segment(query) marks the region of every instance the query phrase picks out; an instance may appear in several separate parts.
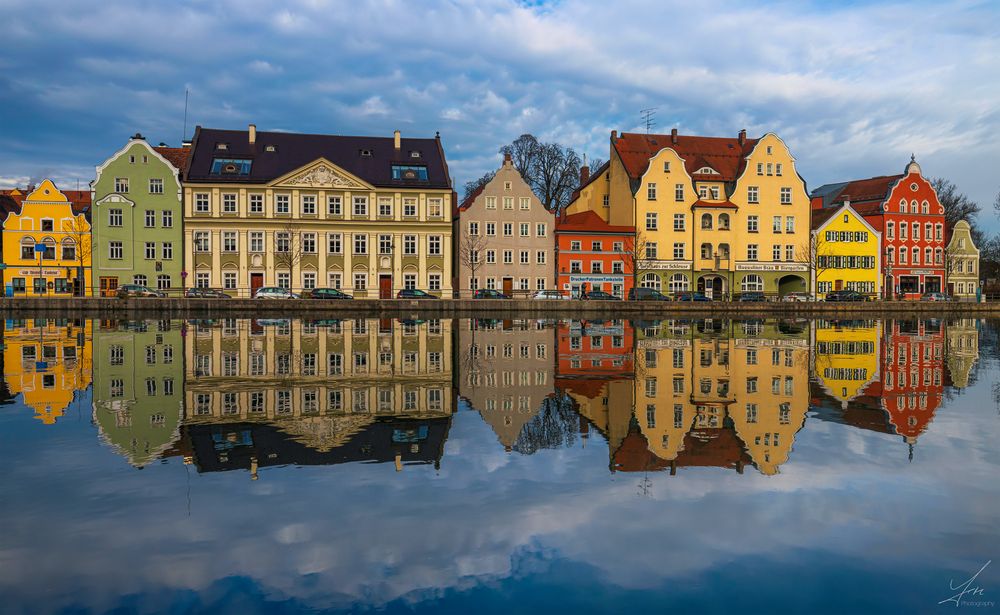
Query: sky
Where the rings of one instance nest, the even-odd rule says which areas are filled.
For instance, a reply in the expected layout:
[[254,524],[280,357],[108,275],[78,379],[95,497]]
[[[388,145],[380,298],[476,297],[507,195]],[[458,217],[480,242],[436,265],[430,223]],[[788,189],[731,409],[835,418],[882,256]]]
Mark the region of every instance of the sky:
[[[1000,7],[996,2],[740,2],[721,0],[644,2],[640,0],[528,2],[509,0],[356,0],[346,1],[182,0],[174,3],[144,0],[0,0],[4,36],[0,57],[0,187],[10,187],[48,176],[65,188],[85,187],[99,164],[139,131],[152,142],[176,145],[198,126],[326,133],[429,137],[440,131],[457,188],[499,165],[498,148],[526,132],[570,146],[591,158],[608,159],[610,130],[641,131],[640,110],[656,107],[654,131],[721,136],[775,132],[787,142],[810,189],[829,182],[901,172],[913,153],[927,175],[948,177],[985,209],[979,220],[987,229],[1000,229],[991,206],[1000,188],[997,166],[1000,155],[1000,39],[995,33]],[[185,132],[185,91],[189,92]]]

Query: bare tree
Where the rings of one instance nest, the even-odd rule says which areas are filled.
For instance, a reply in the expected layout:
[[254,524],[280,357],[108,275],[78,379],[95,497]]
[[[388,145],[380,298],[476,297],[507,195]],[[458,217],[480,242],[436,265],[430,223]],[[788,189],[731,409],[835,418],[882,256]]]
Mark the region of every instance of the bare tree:
[[275,233],[274,260],[275,271],[280,272],[287,270],[289,274],[289,286],[292,286],[291,276],[296,266],[301,262],[303,255],[301,238],[301,232],[290,220]]
[[639,287],[642,276],[651,269],[649,265],[651,255],[647,254],[652,245],[646,238],[642,232],[637,229],[634,235],[627,237],[623,243],[623,252],[625,273],[631,276],[633,281],[633,287]]
[[[483,236],[478,234],[472,235],[466,231],[462,233],[462,238],[459,244],[457,253],[458,257],[459,265],[463,268],[467,269],[472,278],[476,278],[477,271],[480,269],[483,263],[483,253],[488,244],[488,240]],[[461,288],[461,279],[458,286]]]
[[494,170],[486,173],[478,179],[467,182],[464,185],[464,191],[462,199],[463,202],[478,190],[482,188],[493,179],[496,173]]
[[[831,242],[821,241],[818,232],[812,232],[809,237],[809,241],[807,245],[798,247],[796,256],[796,260],[801,262],[805,261],[809,266],[814,288],[818,291],[819,276],[828,270],[833,269],[831,257],[835,256],[836,252],[833,248]],[[875,257],[880,259],[880,254]]]
[[539,198],[545,208],[559,215],[569,203],[573,191],[578,185],[581,162],[580,158],[572,148],[565,147],[558,143],[544,143],[537,140],[533,135],[524,134],[510,144],[501,148],[499,153],[510,154],[514,166]]
[[528,179],[533,175],[538,151],[541,145],[537,139],[532,134],[523,134],[511,143],[500,148],[500,153],[511,155],[513,165],[525,180],[531,185],[533,183]]
[[978,245],[985,239],[984,232],[978,227],[977,217],[981,209],[980,205],[959,191],[958,186],[946,178],[935,178],[930,181],[937,194],[939,200],[944,209],[946,228],[952,228],[957,221],[964,220],[969,223],[973,241]]
[[[76,275],[77,283],[76,293],[80,296],[86,295],[86,279],[85,262],[91,259],[93,248],[91,226],[82,215],[75,215],[68,221],[64,221],[62,231],[65,236],[74,242],[75,258],[71,260],[77,261],[77,271]],[[62,244],[56,248],[62,250]]]

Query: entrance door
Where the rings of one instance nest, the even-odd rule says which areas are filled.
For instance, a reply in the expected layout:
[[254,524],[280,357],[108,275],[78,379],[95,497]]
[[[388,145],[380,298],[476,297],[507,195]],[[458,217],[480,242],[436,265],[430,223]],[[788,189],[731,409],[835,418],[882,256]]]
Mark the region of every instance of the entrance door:
[[839,291],[843,289],[843,280],[839,279],[835,281],[835,290]]
[[99,288],[101,297],[108,297],[115,296],[118,286],[118,277],[99,277]]
[[712,285],[713,297],[720,298],[722,297],[723,289],[723,283],[722,278],[717,277],[712,280]]
[[264,285],[264,273],[250,273],[250,296],[253,297],[258,289]]
[[505,277],[502,281],[502,292],[508,296],[512,296],[513,286],[513,278]]
[[392,299],[392,276],[383,274],[379,276],[379,299]]

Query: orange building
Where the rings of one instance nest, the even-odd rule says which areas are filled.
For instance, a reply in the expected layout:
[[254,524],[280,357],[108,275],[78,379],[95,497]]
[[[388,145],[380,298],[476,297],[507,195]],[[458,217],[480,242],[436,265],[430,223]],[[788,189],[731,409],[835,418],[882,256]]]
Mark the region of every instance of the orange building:
[[556,225],[556,237],[558,272],[557,280],[558,289],[576,298],[584,291],[602,290],[624,299],[633,284],[636,254],[634,248],[635,230],[633,226],[610,225],[593,211],[585,211],[563,217]]

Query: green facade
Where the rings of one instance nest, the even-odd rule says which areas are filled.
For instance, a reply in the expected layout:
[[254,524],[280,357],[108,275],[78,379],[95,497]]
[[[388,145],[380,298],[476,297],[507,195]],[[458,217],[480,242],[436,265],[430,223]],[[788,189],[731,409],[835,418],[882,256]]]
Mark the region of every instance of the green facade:
[[[131,138],[125,147],[97,168],[97,177],[92,183],[93,282],[95,295],[113,293],[112,287],[139,282],[152,288],[171,289],[178,294],[183,287],[183,214],[178,170],[141,138]],[[120,242],[120,258],[114,258],[112,247]],[[151,246],[152,254],[146,254]]]
[[142,467],[157,459],[179,438],[184,399],[184,349],[181,329],[184,321],[166,321],[103,322],[94,332],[93,418],[100,431],[101,439],[135,467]]

